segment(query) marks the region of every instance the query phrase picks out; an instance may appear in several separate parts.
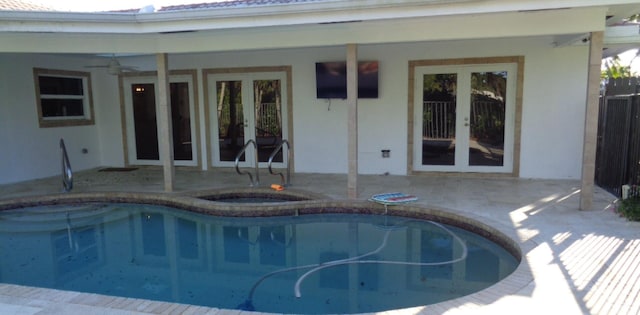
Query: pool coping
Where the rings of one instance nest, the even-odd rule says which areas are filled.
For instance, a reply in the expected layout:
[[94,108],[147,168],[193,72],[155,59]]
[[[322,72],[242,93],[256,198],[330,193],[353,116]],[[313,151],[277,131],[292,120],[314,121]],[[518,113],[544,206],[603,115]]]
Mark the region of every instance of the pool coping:
[[[322,195],[300,191],[287,190],[288,194],[309,200],[297,201],[238,204],[212,201],[200,198],[211,194],[244,193],[280,193],[267,189],[241,188],[239,189],[217,189],[187,192],[179,194],[139,192],[94,192],[57,194],[0,200],[0,211],[33,206],[97,202],[140,203],[175,207],[198,213],[213,215],[241,217],[272,216],[291,216],[324,213],[342,213],[385,214],[431,220],[461,227],[480,234],[498,243],[519,259],[520,263],[514,272],[501,281],[485,289],[466,296],[429,305],[392,310],[375,314],[440,314],[456,309],[472,310],[493,303],[507,295],[516,294],[533,282],[533,271],[527,262],[527,254],[538,245],[533,239],[521,240],[514,229],[485,217],[440,207],[419,205],[409,203],[387,206],[364,200],[342,200],[330,199]],[[33,299],[68,304],[90,306],[123,311],[130,311],[154,314],[164,312],[168,309],[182,310],[177,313],[214,314],[260,314],[260,312],[252,312],[129,298],[0,283],[0,295],[18,299]]]

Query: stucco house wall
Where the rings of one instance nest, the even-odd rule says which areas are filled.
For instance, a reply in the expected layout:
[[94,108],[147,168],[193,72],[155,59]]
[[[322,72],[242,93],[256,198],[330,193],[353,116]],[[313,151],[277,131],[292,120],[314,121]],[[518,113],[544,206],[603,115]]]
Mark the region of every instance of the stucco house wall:
[[[82,62],[78,62],[78,58],[66,56],[33,54],[0,54],[0,85],[4,87],[1,103],[4,113],[0,117],[3,133],[0,137],[0,144],[2,148],[0,168],[0,183],[7,183],[61,174],[61,165],[59,143],[60,138],[64,138],[73,168],[77,170],[92,168],[101,164],[101,148],[98,129],[95,125],[59,128],[39,128],[33,73],[33,67],[50,68],[83,71]],[[86,148],[88,153],[82,154],[82,148]]]
[[[408,62],[412,60],[507,56],[525,56],[524,75],[520,178],[580,178],[586,85],[588,46],[570,46],[555,48],[552,37],[538,37],[358,45],[358,59],[379,61],[379,97],[375,99],[362,99],[358,102],[359,174],[402,174],[407,174]],[[92,62],[90,55],[18,54],[0,54],[0,65],[7,70],[0,73],[0,85],[3,89],[3,113],[0,117],[2,156],[0,184],[60,174],[58,138],[65,139],[74,171],[104,166],[124,166],[120,97],[117,76],[108,75],[104,69],[88,69],[83,66]],[[204,93],[202,69],[229,67],[278,66],[287,65],[292,66],[293,125],[296,172],[347,173],[347,101],[317,99],[315,93],[315,62],[345,60],[345,46],[330,47],[279,49],[252,51],[169,55],[169,69],[196,69],[198,73],[198,98],[200,106],[202,160],[206,157],[205,123],[209,123],[209,118],[204,116]],[[85,71],[91,70],[96,124],[91,126],[38,128],[32,67]],[[155,55],[120,57],[121,64],[136,65],[141,70],[155,70]],[[391,149],[391,158],[382,159],[380,149]],[[81,152],[84,147],[89,151],[86,155]]]

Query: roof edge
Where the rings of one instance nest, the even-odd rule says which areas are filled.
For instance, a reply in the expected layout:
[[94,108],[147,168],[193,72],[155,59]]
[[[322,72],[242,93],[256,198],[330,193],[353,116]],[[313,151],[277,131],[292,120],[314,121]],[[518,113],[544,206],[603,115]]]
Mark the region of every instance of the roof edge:
[[[149,13],[111,12],[46,12],[0,11],[0,32],[50,32],[75,33],[105,33],[128,34],[178,32],[210,29],[243,28],[262,26],[274,26],[349,22],[356,20],[361,21],[406,18],[481,14],[492,13],[553,11],[573,8],[604,7],[603,1],[595,0],[586,1],[572,0],[541,1],[527,0],[506,4],[502,1],[492,0],[401,0],[395,1],[353,0],[347,1],[329,0],[325,1],[238,8],[221,8],[175,11],[165,11]],[[618,0],[622,5],[629,1]]]

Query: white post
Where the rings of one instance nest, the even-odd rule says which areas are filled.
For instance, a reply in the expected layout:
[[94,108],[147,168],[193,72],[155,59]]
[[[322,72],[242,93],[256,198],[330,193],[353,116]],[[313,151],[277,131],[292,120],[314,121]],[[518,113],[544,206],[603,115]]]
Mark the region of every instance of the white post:
[[172,192],[174,188],[174,184],[175,170],[173,162],[174,158],[173,149],[173,137],[171,115],[169,76],[168,63],[168,55],[165,53],[158,53],[157,58],[158,89],[159,91],[157,120],[158,126],[158,138],[160,158],[162,162],[164,174],[164,190],[167,192]]
[[589,55],[587,93],[583,146],[583,154],[580,197],[580,210],[588,210],[592,208],[593,202],[596,154],[597,144],[597,133],[599,106],[600,82],[601,65],[603,42],[603,31],[591,32]]
[[348,168],[347,191],[348,198],[353,199],[358,197],[357,187],[358,169],[358,155],[357,100],[358,75],[357,46],[356,44],[347,44],[347,60],[346,64],[347,72],[347,92],[348,114]]

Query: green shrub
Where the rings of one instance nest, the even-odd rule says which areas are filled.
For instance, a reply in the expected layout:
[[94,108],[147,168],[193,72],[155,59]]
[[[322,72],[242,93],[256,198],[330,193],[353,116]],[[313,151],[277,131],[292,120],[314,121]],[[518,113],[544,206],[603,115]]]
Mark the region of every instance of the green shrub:
[[631,221],[640,221],[640,196],[636,196],[630,197],[626,199],[621,200],[619,206],[617,210],[620,215],[626,218]]

